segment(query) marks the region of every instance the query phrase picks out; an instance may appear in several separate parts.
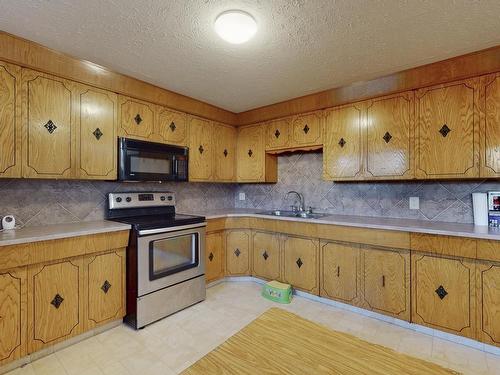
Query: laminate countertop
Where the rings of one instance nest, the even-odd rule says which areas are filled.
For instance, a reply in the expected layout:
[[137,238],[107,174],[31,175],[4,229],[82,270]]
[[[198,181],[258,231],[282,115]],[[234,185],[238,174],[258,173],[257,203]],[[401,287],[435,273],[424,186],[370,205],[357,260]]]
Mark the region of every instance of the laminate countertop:
[[49,225],[43,226],[37,226],[11,230],[7,230],[0,232],[0,247],[10,245],[66,238],[87,235],[127,230],[131,229],[131,225],[105,220],[95,221]]
[[292,221],[308,223],[329,224],[334,225],[399,231],[453,236],[493,240],[500,240],[500,229],[483,226],[475,226],[471,224],[426,221],[410,219],[391,218],[369,217],[342,215],[330,215],[317,219],[313,219],[282,217],[258,214],[265,210],[245,209],[220,209],[190,213],[205,216],[208,220],[227,217],[251,217],[264,219]]

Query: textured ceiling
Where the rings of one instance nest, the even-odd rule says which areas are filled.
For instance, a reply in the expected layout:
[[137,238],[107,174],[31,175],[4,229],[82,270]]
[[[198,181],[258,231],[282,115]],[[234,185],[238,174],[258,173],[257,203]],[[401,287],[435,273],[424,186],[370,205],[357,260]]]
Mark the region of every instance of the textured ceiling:
[[[358,81],[365,80],[431,62],[500,44],[500,0],[231,0],[0,0],[0,29],[83,59],[89,60],[118,71],[232,111],[238,112]],[[258,34],[247,44],[233,46],[219,39],[213,30],[213,21],[220,12],[235,8],[246,10],[255,16],[259,26]]]

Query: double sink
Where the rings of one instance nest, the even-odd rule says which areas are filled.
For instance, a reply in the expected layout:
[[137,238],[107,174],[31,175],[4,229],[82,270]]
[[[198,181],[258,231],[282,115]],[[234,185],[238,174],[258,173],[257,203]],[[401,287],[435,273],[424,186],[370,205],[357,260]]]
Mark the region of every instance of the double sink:
[[281,217],[304,218],[309,219],[316,219],[328,216],[328,214],[316,213],[314,213],[306,211],[296,211],[276,210],[271,210],[269,211],[257,212],[257,214],[270,216]]

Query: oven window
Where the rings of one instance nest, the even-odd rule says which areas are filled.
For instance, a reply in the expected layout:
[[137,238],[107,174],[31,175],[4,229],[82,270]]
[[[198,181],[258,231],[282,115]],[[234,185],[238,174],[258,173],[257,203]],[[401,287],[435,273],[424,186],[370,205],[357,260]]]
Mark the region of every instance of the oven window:
[[185,235],[156,240],[150,242],[150,280],[154,280],[163,277],[192,268],[197,267],[199,262],[199,245],[198,232]]
[[151,158],[138,156],[132,155],[134,156],[130,156],[130,173],[140,173],[163,174],[172,174],[171,159]]

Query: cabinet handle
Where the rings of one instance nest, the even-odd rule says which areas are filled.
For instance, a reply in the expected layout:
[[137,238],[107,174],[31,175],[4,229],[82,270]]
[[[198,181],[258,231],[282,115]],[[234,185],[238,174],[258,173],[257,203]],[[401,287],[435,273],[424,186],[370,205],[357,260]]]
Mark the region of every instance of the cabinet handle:
[[342,149],[347,142],[343,139],[345,138],[340,138],[339,142],[337,143],[339,144]]
[[306,134],[308,133],[310,129],[306,123],[303,129],[304,133]]
[[212,252],[211,251],[208,257],[209,261],[212,262],[214,258],[214,256]]
[[198,149],[200,154],[202,154],[204,151],[204,149],[202,145],[200,145]]
[[93,133],[93,134],[98,141],[103,135],[104,135],[100,129],[98,128],[96,128]]
[[64,300],[64,298],[58,294],[56,294],[52,301],[50,303],[57,309],[58,309]]
[[383,275],[382,278],[382,286],[385,287],[385,275]]
[[392,135],[388,132],[386,132],[383,137],[384,141],[387,143],[389,143],[392,138]]
[[104,293],[107,294],[112,285],[110,284],[108,280],[105,280],[105,281],[101,287],[101,291],[102,289]]
[[226,157],[228,156],[228,152],[227,149],[224,149],[223,153],[225,158]]
[[241,253],[241,251],[237,248],[234,252],[234,254],[237,256],[235,257],[239,257]]
[[337,277],[340,277],[340,266],[338,266],[337,269]]
[[265,261],[266,260],[267,260],[269,256],[266,250],[265,249],[262,255]]
[[274,134],[276,138],[279,138],[280,134],[281,134],[279,130],[277,128]]
[[174,122],[172,121],[170,125],[169,126],[169,127],[173,133],[176,129],[176,126]]
[[57,126],[49,119],[47,123],[44,126],[51,135],[57,128]]
[[442,301],[445,298],[448,293],[442,285],[440,285],[435,291],[436,293]]
[[296,262],[297,265],[299,269],[300,269],[303,264],[303,263],[300,257],[299,257]]
[[444,124],[439,131],[443,137],[446,137],[451,130],[447,125],[448,124]]
[[252,157],[253,153],[253,152],[250,148],[248,152],[249,157]]
[[137,125],[139,125],[143,120],[140,115],[141,114],[136,114],[136,117],[135,115],[134,119]]

